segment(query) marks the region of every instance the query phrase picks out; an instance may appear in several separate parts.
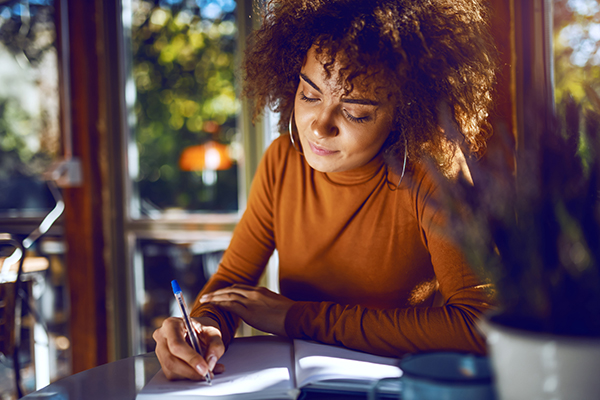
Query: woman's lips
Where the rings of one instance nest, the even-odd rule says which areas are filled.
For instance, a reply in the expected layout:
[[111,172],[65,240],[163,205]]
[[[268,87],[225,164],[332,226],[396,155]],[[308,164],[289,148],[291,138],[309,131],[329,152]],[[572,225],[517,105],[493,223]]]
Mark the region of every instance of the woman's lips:
[[326,156],[331,155],[338,152],[334,151],[323,148],[316,145],[309,141],[309,145],[313,153],[319,156]]

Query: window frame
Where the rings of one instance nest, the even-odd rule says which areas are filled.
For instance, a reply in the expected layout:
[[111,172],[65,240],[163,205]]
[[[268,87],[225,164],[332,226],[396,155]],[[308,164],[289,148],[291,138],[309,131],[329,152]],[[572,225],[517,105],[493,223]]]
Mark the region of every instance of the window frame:
[[[113,304],[127,304],[127,307],[114,307],[112,336],[115,340],[114,351],[116,359],[142,353],[140,327],[138,321],[138,302],[135,296],[143,290],[143,268],[137,245],[137,239],[150,239],[171,241],[175,243],[189,243],[206,240],[230,238],[232,233],[244,210],[250,183],[264,149],[264,126],[261,122],[253,124],[251,118],[252,112],[250,103],[242,100],[242,107],[238,120],[238,128],[242,132],[244,155],[243,161],[238,166],[239,208],[237,212],[225,213],[187,213],[175,217],[163,215],[157,219],[136,218],[133,189],[128,174],[129,159],[127,150],[135,145],[131,123],[134,119],[131,99],[124,98],[133,84],[131,66],[131,53],[129,47],[131,36],[127,22],[127,13],[130,13],[130,0],[121,0],[121,18],[118,27],[121,46],[118,56],[120,63],[118,67],[121,89],[121,102],[120,113],[115,113],[114,117],[120,120],[120,132],[112,130],[113,155],[120,158],[121,166],[112,171],[110,185],[114,195],[113,207],[121,208],[118,212],[120,218],[114,224],[111,235],[114,252],[112,266],[125,264],[126,268],[113,268],[111,272],[114,289],[111,291]],[[252,29],[256,18],[252,19],[252,0],[238,0],[236,10],[236,18],[239,40],[235,63],[239,65],[245,46],[245,39]],[[118,93],[119,88],[113,90]]]

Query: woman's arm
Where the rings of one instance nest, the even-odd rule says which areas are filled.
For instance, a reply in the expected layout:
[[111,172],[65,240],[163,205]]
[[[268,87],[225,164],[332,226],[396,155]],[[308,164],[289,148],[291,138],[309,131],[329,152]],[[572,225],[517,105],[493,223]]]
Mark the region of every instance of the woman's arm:
[[476,324],[482,314],[493,307],[488,287],[484,285],[461,260],[460,253],[447,249],[443,267],[436,268],[436,273],[441,270],[438,276],[439,288],[444,298],[444,304],[440,307],[413,307],[390,309],[374,309],[356,305],[342,305],[329,302],[297,302],[291,307],[286,316],[285,327],[287,334],[294,338],[317,340],[324,343],[342,345],[349,348],[386,356],[400,356],[410,352],[447,350],[480,353],[486,353],[483,336],[478,332]]
[[449,245],[435,244],[437,257],[444,258],[438,268],[439,289],[446,300],[441,307],[412,307],[389,309],[377,309],[356,305],[344,305],[331,302],[295,302],[262,288],[235,286],[218,291],[214,294],[203,297],[202,301],[215,303],[242,317],[248,324],[264,331],[294,338],[317,341],[386,356],[401,356],[407,353],[423,351],[459,351],[483,354],[486,350],[484,340],[476,325],[482,314],[493,307],[489,288],[467,267],[458,251]]
[[213,304],[238,316],[251,326],[262,331],[282,336],[286,336],[285,323],[287,312],[295,302],[279,294],[273,292],[263,287],[257,287],[238,284],[204,295],[199,299],[203,303],[208,303]]

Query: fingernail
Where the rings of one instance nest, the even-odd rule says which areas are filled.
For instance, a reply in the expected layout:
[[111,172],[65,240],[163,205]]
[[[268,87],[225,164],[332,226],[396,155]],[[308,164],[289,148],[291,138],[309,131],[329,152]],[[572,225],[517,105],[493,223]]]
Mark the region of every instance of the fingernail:
[[200,302],[204,302],[207,301],[208,297],[207,295],[203,295],[200,299]]
[[200,366],[201,365],[196,365],[196,367],[195,367],[198,372],[201,376],[203,376],[207,373],[205,372],[204,372]]
[[209,356],[207,361],[208,361],[209,370],[212,371],[216,365],[217,359],[215,355],[210,355],[212,356]]

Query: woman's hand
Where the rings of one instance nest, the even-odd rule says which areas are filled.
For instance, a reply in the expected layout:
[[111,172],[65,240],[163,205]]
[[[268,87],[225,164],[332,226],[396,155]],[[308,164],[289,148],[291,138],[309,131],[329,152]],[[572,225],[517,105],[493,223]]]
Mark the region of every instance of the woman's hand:
[[293,305],[294,301],[273,292],[263,287],[255,287],[237,284],[200,297],[200,302],[214,304],[226,310],[235,314],[241,318],[247,323],[257,329],[270,333],[285,336],[285,318],[288,310]]
[[170,317],[165,320],[160,328],[154,331],[153,337],[156,342],[156,355],[168,380],[184,379],[203,380],[207,372],[221,373],[225,368],[220,364],[216,364],[217,360],[222,356],[225,350],[219,326],[212,318],[192,318],[191,322],[197,333],[204,351],[204,358],[196,352],[186,339],[187,334],[184,322],[181,318]]

